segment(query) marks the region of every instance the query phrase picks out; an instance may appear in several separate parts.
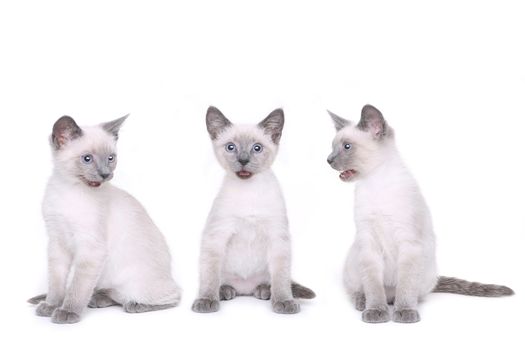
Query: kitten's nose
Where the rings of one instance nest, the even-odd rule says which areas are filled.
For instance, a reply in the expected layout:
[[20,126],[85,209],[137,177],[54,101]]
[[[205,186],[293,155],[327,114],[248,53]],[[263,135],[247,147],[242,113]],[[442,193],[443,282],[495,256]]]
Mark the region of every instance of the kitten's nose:
[[331,164],[333,163],[334,159],[335,158],[329,157],[327,159],[328,164],[332,165]]
[[244,166],[249,163],[249,159],[247,158],[241,158],[238,160],[240,164]]
[[99,174],[102,178],[103,179],[105,180],[110,177],[111,173],[99,173]]

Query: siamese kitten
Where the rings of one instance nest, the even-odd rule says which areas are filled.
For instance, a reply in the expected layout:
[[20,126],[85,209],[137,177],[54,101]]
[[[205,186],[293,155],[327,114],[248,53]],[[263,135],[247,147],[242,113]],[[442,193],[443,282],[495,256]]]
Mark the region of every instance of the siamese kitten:
[[200,287],[198,299],[193,303],[192,310],[203,313],[219,311],[219,300],[229,300],[240,295],[252,295],[259,299],[271,300],[273,310],[278,313],[294,314],[300,311],[300,305],[294,298],[312,298],[316,295],[309,289],[292,282],[290,274],[291,268],[291,245],[285,204],[278,181],[270,168],[276,155],[284,123],[284,115],[282,109],[277,109],[257,125],[233,125],[216,107],[209,107],[206,117],[207,129],[211,138],[217,160],[226,171],[222,187],[213,204],[202,238],[200,261]]
[[430,212],[414,178],[401,159],[395,144],[394,131],[387,124],[380,111],[369,105],[363,107],[359,123],[355,124],[329,112],[335,124],[337,132],[333,142],[333,151],[327,159],[332,168],[340,172],[339,178],[345,182],[356,181],[355,194],[355,215],[356,235],[345,265],[344,282],[357,310],[362,311],[362,321],[375,323],[387,321],[391,318],[387,304],[393,303],[393,321],[407,323],[420,321],[417,309],[418,301],[431,292],[444,292],[480,296],[493,297],[514,294],[511,289],[504,286],[480,284],[454,278],[438,276],[435,255],[435,241]]
[[47,186],[43,203],[43,214],[49,237],[48,250],[48,294],[29,299],[29,303],[38,303],[36,314],[40,316],[50,316],[53,323],[74,323],[79,321],[82,310],[87,306],[95,308],[121,304],[126,312],[134,313],[164,309],[175,306],[179,303],[181,292],[171,275],[171,258],[165,239],[139,202],[126,192],[110,184],[117,162],[116,144],[119,130],[127,116],[101,125],[80,128],[71,117],[63,116],[55,123],[51,135],[54,169]]

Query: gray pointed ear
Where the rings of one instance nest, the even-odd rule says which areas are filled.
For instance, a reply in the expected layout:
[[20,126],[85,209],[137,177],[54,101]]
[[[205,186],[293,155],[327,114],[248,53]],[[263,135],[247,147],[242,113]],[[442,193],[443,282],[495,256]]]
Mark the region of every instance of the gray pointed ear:
[[53,127],[51,138],[51,141],[55,148],[58,150],[62,148],[69,142],[79,137],[83,134],[81,129],[76,123],[73,118],[67,116],[63,116],[56,121]]
[[220,110],[213,106],[210,106],[207,111],[206,116],[206,124],[208,132],[212,140],[215,140],[221,132],[233,124],[224,116]]
[[369,132],[378,140],[383,138],[389,134],[390,130],[382,114],[378,109],[371,105],[365,105],[362,110],[361,114],[361,118],[357,126],[361,130]]
[[334,123],[334,125],[336,129],[336,131],[338,131],[347,126],[351,124],[351,122],[350,121],[343,118],[328,110],[327,111],[328,113],[331,117]]
[[122,125],[127,118],[128,118],[129,114],[126,115],[118,119],[105,123],[101,125],[104,130],[111,134],[116,138],[114,139],[118,139],[119,131]]
[[273,111],[262,121],[257,125],[263,129],[265,133],[270,135],[272,140],[275,144],[279,144],[279,143],[284,125],[284,113],[282,109],[278,108]]

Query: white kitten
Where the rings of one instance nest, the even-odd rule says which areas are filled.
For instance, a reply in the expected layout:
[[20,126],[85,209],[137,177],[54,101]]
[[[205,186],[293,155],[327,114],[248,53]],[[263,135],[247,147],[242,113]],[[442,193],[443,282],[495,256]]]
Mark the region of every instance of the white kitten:
[[199,297],[194,303],[192,309],[197,312],[213,312],[219,310],[219,300],[229,300],[238,295],[253,295],[257,298],[266,300],[271,298],[273,310],[279,313],[296,313],[300,311],[300,305],[293,297],[312,298],[316,295],[309,289],[292,282],[290,274],[291,264],[291,247],[286,210],[283,196],[277,180],[270,167],[276,155],[284,121],[283,110],[277,109],[257,125],[233,125],[217,108],[209,107],[206,118],[207,128],[211,138],[217,159],[227,172],[221,189],[214,202],[202,238],[200,265],[200,286]]
[[48,184],[43,203],[43,213],[49,237],[48,254],[49,287],[47,296],[39,296],[28,301],[32,303],[40,302],[36,310],[38,316],[51,316],[54,323],[73,323],[79,321],[81,312],[89,303],[89,307],[103,307],[120,304],[128,312],[145,312],[176,306],[180,299],[180,289],[171,277],[171,260],[168,247],[163,236],[138,201],[127,193],[109,183],[117,163],[116,144],[119,129],[126,117],[97,126],[80,128],[71,117],[62,117],[54,125],[51,140],[53,150],[54,170]]
[[416,322],[420,319],[417,309],[418,301],[430,292],[444,292],[482,296],[497,296],[514,294],[508,287],[475,283],[448,277],[438,277],[435,256],[435,241],[430,212],[414,178],[404,164],[397,150],[393,131],[387,124],[380,111],[367,104],[363,108],[360,122],[356,125],[330,112],[337,130],[333,143],[333,151],[328,158],[328,163],[335,169],[341,172],[339,177],[344,181],[357,181],[355,191],[355,213],[356,235],[345,265],[344,278],[345,284],[358,310],[363,311],[362,318],[364,322],[387,322],[390,318],[387,303],[394,303],[393,320],[397,322]]

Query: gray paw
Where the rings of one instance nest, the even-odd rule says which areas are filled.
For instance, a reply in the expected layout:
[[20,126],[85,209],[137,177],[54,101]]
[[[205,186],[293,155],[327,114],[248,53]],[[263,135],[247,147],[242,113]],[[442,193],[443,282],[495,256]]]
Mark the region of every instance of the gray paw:
[[236,297],[236,291],[232,286],[226,285],[222,285],[220,288],[219,294],[220,296],[220,300],[231,300]]
[[394,322],[407,323],[412,323],[419,322],[420,320],[420,316],[417,310],[413,309],[406,309],[402,310],[394,310],[393,316],[393,320]]
[[111,306],[118,305],[118,303],[117,303],[108,296],[107,292],[100,290],[101,291],[96,291],[93,295],[88,305],[88,307],[93,308],[103,308]]
[[52,319],[51,319],[53,323],[62,324],[69,324],[76,323],[80,321],[80,317],[78,314],[59,308],[54,311],[52,315]]
[[371,323],[381,323],[386,322],[390,320],[390,316],[389,313],[388,308],[386,305],[381,307],[369,309],[364,310],[362,314],[362,319],[364,322]]
[[366,299],[364,293],[360,292],[356,292],[353,296],[354,300],[354,303],[356,310],[360,311],[364,311],[366,307]]
[[50,317],[58,306],[48,304],[46,301],[43,301],[39,303],[36,309],[36,315],[44,317]]
[[271,289],[270,285],[266,284],[262,284],[258,286],[257,286],[253,294],[255,298],[263,300],[269,300],[271,297]]
[[128,302],[123,305],[123,308],[125,312],[132,313],[142,313],[146,312],[162,310],[176,306],[176,304],[168,304],[154,305],[144,304],[136,302]]
[[206,298],[201,298],[195,300],[192,306],[192,310],[195,312],[202,313],[206,313],[215,312],[219,310],[219,301]]
[[292,299],[293,300],[277,301],[272,303],[272,307],[274,312],[282,314],[294,314],[300,312],[300,304],[294,300]]

